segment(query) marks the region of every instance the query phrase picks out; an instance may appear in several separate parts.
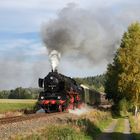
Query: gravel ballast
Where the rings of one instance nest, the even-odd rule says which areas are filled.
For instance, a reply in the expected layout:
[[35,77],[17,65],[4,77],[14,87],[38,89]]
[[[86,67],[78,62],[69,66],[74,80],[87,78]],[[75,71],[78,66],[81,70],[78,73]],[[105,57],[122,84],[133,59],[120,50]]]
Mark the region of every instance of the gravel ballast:
[[8,140],[12,137],[16,136],[17,135],[27,135],[32,133],[38,130],[51,124],[63,123],[70,118],[75,118],[76,116],[72,114],[66,113],[64,114],[60,114],[53,116],[48,116],[35,119],[29,120],[18,122],[7,124],[0,125],[0,140]]

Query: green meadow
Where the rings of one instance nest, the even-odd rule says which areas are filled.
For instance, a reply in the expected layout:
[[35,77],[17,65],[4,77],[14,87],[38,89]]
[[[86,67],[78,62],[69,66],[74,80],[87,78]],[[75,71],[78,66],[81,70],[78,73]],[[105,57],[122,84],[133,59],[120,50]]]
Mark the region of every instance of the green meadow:
[[23,109],[32,109],[34,106],[37,100],[23,99],[0,99],[0,113],[2,113],[10,111],[19,111]]

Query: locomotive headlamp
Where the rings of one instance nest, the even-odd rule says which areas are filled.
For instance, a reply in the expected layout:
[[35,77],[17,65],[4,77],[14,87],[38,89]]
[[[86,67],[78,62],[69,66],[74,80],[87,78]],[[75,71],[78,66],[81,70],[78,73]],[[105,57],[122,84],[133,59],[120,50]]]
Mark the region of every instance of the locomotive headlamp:
[[44,99],[44,96],[41,96],[41,99]]
[[62,98],[60,97],[62,96],[58,96],[58,99]]
[[51,75],[50,79],[53,80],[53,77]]

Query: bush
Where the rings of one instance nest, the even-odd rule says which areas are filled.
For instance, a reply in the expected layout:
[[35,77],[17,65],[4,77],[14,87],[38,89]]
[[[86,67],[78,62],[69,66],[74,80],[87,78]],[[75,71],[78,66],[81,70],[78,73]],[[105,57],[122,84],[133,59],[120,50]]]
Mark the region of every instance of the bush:
[[119,114],[121,116],[127,116],[128,114],[128,109],[129,109],[128,105],[128,101],[124,98],[120,100],[118,104]]
[[52,127],[48,129],[47,133],[46,133],[49,140],[80,140],[78,139],[82,140],[86,140],[86,137],[80,132],[78,133],[75,129],[68,126],[60,126],[56,127],[52,126]]

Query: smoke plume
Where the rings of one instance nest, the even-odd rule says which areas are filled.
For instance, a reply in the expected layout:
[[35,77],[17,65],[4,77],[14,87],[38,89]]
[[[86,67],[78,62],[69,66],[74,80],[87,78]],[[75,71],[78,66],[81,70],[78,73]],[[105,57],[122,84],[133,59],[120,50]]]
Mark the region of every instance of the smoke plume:
[[112,13],[112,16],[107,10],[101,9],[97,11],[92,12],[92,10],[88,10],[77,7],[75,4],[69,4],[59,12],[58,17],[47,24],[43,26],[43,39],[44,43],[45,43],[50,55],[49,56],[53,56],[55,55],[51,55],[54,50],[58,53],[55,57],[55,60],[51,58],[52,64],[55,64],[55,68],[56,68],[59,61],[60,57],[57,57],[59,53],[63,56],[67,54],[71,56],[74,61],[83,58],[85,59],[87,63],[96,65],[102,63],[107,63],[111,61],[118,45],[119,45],[121,36],[124,30],[122,30],[123,20],[120,26],[119,20],[120,22],[121,17]]
[[[50,62],[56,66],[52,68],[56,68],[59,61],[59,57],[57,57],[59,53],[62,55],[65,53],[69,53],[74,52],[76,57],[82,57],[88,60],[88,62],[92,63],[94,64],[99,63],[105,60],[108,61],[112,56],[114,52],[114,47],[116,46],[114,45],[118,43],[118,37],[115,36],[114,31],[115,27],[109,30],[109,26],[110,28],[111,26],[109,22],[102,24],[102,19],[99,18],[101,17],[96,17],[91,11],[85,10],[77,7],[73,4],[70,4],[65,8],[61,10],[59,14],[57,19],[50,21],[47,25],[43,26],[43,39],[49,51],[50,60],[54,62]],[[54,55],[51,55],[54,51],[55,49],[55,59],[51,58],[53,56],[54,58]]]

